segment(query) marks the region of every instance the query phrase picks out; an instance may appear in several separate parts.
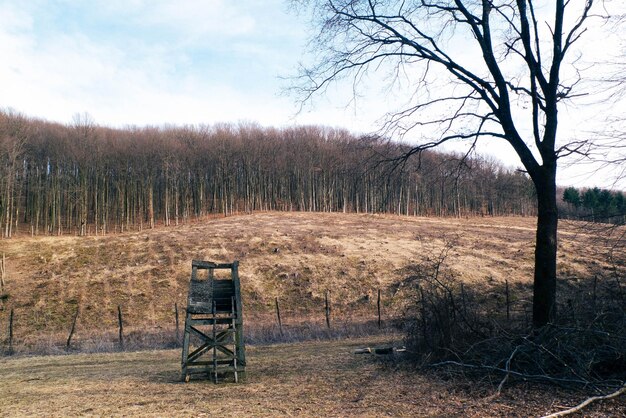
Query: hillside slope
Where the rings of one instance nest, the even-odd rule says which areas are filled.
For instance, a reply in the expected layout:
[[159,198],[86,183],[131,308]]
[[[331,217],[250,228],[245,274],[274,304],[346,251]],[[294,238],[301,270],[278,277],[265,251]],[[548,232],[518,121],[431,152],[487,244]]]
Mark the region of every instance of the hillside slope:
[[[446,262],[468,285],[479,286],[503,283],[505,279],[516,285],[532,283],[535,219],[518,217],[453,219],[330,213],[284,213],[270,212],[206,220],[200,223],[106,236],[19,237],[0,241],[0,253],[7,253],[7,281],[0,304],[0,323],[4,329],[10,309],[14,309],[20,333],[66,331],[75,311],[79,308],[79,330],[115,329],[118,304],[123,307],[126,323],[136,327],[172,327],[174,303],[185,307],[191,260],[200,259],[223,262],[239,259],[245,311],[249,317],[271,313],[277,296],[287,313],[305,315],[322,303],[325,291],[330,290],[334,311],[348,313],[371,308],[378,288],[382,288],[386,310],[391,310],[395,304],[391,285],[399,282],[406,274],[404,268],[413,263],[438,255],[446,242],[455,242]],[[559,278],[573,280],[602,275],[613,267],[605,261],[610,247],[578,223],[561,223],[560,234]]]

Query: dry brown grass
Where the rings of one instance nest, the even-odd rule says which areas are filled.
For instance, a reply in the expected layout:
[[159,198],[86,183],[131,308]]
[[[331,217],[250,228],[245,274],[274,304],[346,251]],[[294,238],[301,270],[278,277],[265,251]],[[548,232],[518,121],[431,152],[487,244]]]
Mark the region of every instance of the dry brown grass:
[[[389,367],[371,356],[351,354],[354,348],[381,344],[389,341],[378,337],[335,342],[316,342],[250,347],[248,351],[248,380],[246,384],[225,383],[217,385],[201,379],[187,384],[180,383],[180,354],[179,350],[105,354],[84,354],[63,356],[7,358],[0,359],[0,416],[15,416],[269,416],[461,416],[474,417],[497,416],[535,416],[573,406],[584,398],[580,394],[542,387],[530,387],[520,384],[508,386],[498,398],[490,398],[494,386],[487,381],[483,384],[455,379],[450,381],[437,377]],[[625,399],[616,399],[593,405],[585,411],[586,416],[618,416],[626,411]]]
[[[0,326],[4,332],[10,308],[16,311],[16,342],[24,347],[39,341],[60,353],[75,309],[80,308],[75,345],[95,351],[115,349],[116,306],[122,304],[129,346],[135,338],[173,338],[174,304],[185,306],[191,259],[240,260],[247,335],[261,345],[277,333],[273,315],[275,297],[280,298],[286,338],[299,339],[298,332],[323,339],[371,333],[358,327],[342,329],[338,318],[352,324],[374,320],[376,289],[383,288],[385,320],[401,310],[393,291],[406,275],[408,266],[438,254],[446,242],[455,241],[446,263],[467,286],[501,286],[506,278],[519,294],[531,283],[535,219],[529,218],[477,218],[463,219],[413,218],[383,215],[296,213],[257,213],[146,231],[96,237],[21,237],[0,241],[0,251],[7,254],[9,274],[0,309]],[[499,381],[469,380],[457,375],[431,375],[403,369],[397,364],[382,363],[369,356],[354,356],[353,348],[388,343],[389,336],[382,335],[333,341],[248,346],[248,383],[217,385],[204,381],[180,384],[180,350],[68,355],[49,357],[0,357],[0,415],[74,416],[79,415],[112,416],[476,416],[528,416],[557,411],[583,401],[585,394],[516,381],[508,383],[499,397],[491,397]],[[560,283],[599,277],[624,277],[624,255],[579,223],[561,223],[559,271]],[[618,416],[626,414],[625,400],[620,398],[590,406],[584,411],[587,416]],[[325,330],[322,303],[325,290],[330,290],[333,307],[333,332]]]
[[[406,266],[438,252],[447,240],[454,239],[456,243],[449,257],[450,265],[465,282],[479,286],[508,281],[527,286],[532,280],[535,218],[420,218],[385,215],[309,213],[256,213],[225,218],[213,218],[187,225],[96,237],[20,237],[0,241],[0,251],[7,254],[8,274],[7,285],[0,300],[0,323],[4,329],[11,307],[16,311],[16,338],[25,341],[55,332],[66,333],[76,308],[80,309],[75,339],[80,340],[86,333],[116,329],[116,305],[122,305],[127,327],[155,329],[172,326],[174,304],[185,306],[191,259],[221,261],[239,260],[245,311],[251,321],[256,317],[271,318],[275,297],[280,298],[286,323],[291,318],[317,316],[326,290],[330,290],[335,315],[373,315],[376,289],[383,288],[386,314],[393,315],[394,301],[389,287],[403,278]],[[606,260],[610,247],[576,223],[561,222],[559,274],[561,279],[583,279],[610,271],[612,267]]]

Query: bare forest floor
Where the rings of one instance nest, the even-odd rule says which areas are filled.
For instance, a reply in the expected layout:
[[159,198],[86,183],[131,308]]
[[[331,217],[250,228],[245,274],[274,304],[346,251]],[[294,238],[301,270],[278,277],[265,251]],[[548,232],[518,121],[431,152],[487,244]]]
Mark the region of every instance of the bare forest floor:
[[[439,255],[445,244],[451,242],[452,249],[446,261],[450,269],[469,286],[488,291],[502,289],[505,280],[509,281],[517,309],[528,309],[534,247],[535,219],[517,217],[425,218],[362,214],[270,212],[211,219],[184,225],[102,236],[21,236],[0,241],[0,253],[6,253],[7,267],[6,283],[0,297],[0,324],[5,330],[11,308],[15,315],[14,338],[17,349],[65,338],[77,308],[78,318],[74,340],[78,344],[96,333],[115,332],[117,325],[117,305],[122,307],[126,333],[153,333],[174,328],[174,304],[181,308],[186,305],[191,259],[200,259],[221,262],[239,261],[247,329],[254,332],[255,325],[274,324],[275,297],[279,299],[286,328],[307,322],[322,324],[324,292],[330,291],[333,321],[375,320],[377,290],[381,289],[383,318],[398,317],[402,312],[402,288],[398,285],[406,275],[406,267]],[[560,226],[558,272],[560,286],[595,277],[607,277],[618,269],[624,269],[624,248],[616,248],[597,231],[582,223],[561,221]]]
[[[361,416],[428,416],[501,417],[538,416],[578,404],[585,396],[575,392],[519,383],[510,385],[497,397],[493,398],[493,386],[477,384],[456,378],[451,380],[412,372],[383,362],[370,356],[352,354],[354,348],[382,343],[381,337],[329,342],[316,342],[249,347],[248,352],[248,378],[245,384],[223,383],[216,385],[206,380],[194,380],[186,384],[180,382],[179,350],[36,357],[0,358],[0,415],[7,416],[239,416],[321,416],[328,417]],[[626,409],[625,400],[620,398],[593,404],[584,410],[586,417],[622,416]]]

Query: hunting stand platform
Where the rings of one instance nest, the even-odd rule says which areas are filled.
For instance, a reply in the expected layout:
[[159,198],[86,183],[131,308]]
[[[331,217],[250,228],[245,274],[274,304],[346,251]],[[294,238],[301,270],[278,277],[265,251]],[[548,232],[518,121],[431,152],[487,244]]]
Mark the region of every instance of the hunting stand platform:
[[186,315],[182,355],[182,380],[188,382],[192,374],[207,374],[216,384],[218,380],[232,374],[235,382],[245,381],[245,349],[243,335],[243,323],[240,284],[238,274],[238,261],[228,264],[219,264],[207,261],[193,260]]

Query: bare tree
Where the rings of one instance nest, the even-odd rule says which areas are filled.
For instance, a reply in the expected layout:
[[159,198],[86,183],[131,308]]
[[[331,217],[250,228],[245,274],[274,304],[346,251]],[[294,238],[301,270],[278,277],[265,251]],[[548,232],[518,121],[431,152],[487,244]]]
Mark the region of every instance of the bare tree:
[[375,77],[382,71],[388,71],[389,88],[409,88],[411,97],[406,106],[388,114],[383,130],[400,135],[412,132],[428,138],[409,152],[407,156],[452,140],[469,139],[474,145],[480,138],[499,138],[513,147],[536,189],[538,212],[535,257],[533,323],[537,328],[556,319],[557,198],[556,193],[557,160],[563,156],[586,152],[588,141],[561,141],[557,134],[561,103],[578,97],[577,85],[581,78],[577,62],[582,54],[573,47],[588,29],[593,13],[606,13],[606,2],[590,0],[414,0],[294,0],[294,7],[312,11],[314,24],[320,29],[312,38],[311,49],[317,54],[315,64],[302,69],[296,87],[304,104],[339,79],[349,78],[355,91],[369,77]]
[[3,231],[2,235],[6,237],[11,237],[16,230],[19,217],[19,201],[16,205],[16,194],[20,161],[20,156],[22,155],[26,136],[27,123],[26,118],[19,114],[12,111],[0,116],[0,183],[2,190],[0,220],[3,227]]

